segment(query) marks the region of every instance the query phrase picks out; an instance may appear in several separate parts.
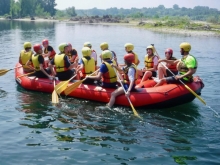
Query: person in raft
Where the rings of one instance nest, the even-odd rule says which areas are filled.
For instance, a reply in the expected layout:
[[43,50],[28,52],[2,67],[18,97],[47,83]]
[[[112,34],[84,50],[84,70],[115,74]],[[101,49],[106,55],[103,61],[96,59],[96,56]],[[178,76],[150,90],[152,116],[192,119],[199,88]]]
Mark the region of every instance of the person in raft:
[[[107,50],[109,50],[109,46],[107,42],[104,42],[100,44],[100,48],[102,51]],[[116,53],[113,51],[111,51],[112,55],[112,59],[110,59],[114,62],[112,63],[118,66]],[[100,55],[101,60],[102,62],[102,55]]]
[[[177,69],[176,64],[172,64],[168,63],[164,65],[166,65],[168,69],[167,70],[165,66],[160,63],[158,65],[158,78],[161,79],[165,77],[169,77],[173,75],[172,74],[173,72],[176,76],[178,74],[178,70]],[[174,61],[178,59],[174,57],[173,56],[173,50],[171,48],[167,48],[165,51],[165,58],[166,60],[170,60]],[[171,74],[169,70],[173,71],[172,72]]]
[[33,72],[34,71],[31,66],[30,68],[28,65],[26,65],[29,60],[31,59],[32,55],[33,54],[34,54],[32,50],[31,49],[32,46],[30,42],[25,42],[23,46],[24,46],[24,50],[21,50],[19,58],[19,62],[22,66],[23,67],[23,71],[29,73],[29,72]]
[[138,56],[134,51],[133,53],[134,45],[131,43],[127,43],[123,46],[125,47],[125,51],[128,53],[129,53],[133,54],[135,58],[134,59],[133,63],[134,63],[137,67],[140,62],[138,58]]
[[43,52],[41,44],[35,44],[33,48],[35,52],[35,54],[33,54],[31,58],[27,64],[28,66],[31,63],[33,63],[33,68],[34,66],[35,73],[31,74],[39,78],[48,78],[52,80],[56,77],[50,75],[51,73],[50,69],[45,67],[44,63],[44,59],[42,55]]
[[[71,64],[71,62],[69,60],[67,54],[68,56],[69,51],[68,44],[66,43],[61,43],[59,46],[60,53],[55,55],[55,57],[50,61],[50,65],[49,65],[51,70],[54,76],[56,74],[56,78],[57,77],[58,77],[60,81],[64,81],[69,79],[74,75],[75,71],[73,68],[75,68],[77,64],[75,63]],[[53,67],[55,64],[56,69],[56,73],[55,72]]]
[[115,65],[113,63],[112,66],[114,67],[119,71],[123,71],[124,73],[123,83],[123,87],[120,87],[113,92],[111,93],[111,97],[109,102],[106,106],[111,108],[115,102],[115,98],[120,95],[124,93],[124,88],[127,92],[126,93],[126,97],[129,97],[131,91],[135,91],[135,82],[137,78],[137,70],[136,65],[132,63],[134,60],[134,55],[130,53],[124,56],[124,61],[126,65],[125,67],[121,69]]
[[145,62],[145,68],[141,71],[143,72],[143,76],[140,83],[141,83],[147,80],[152,77],[156,77],[157,76],[157,72],[155,71],[157,71],[158,61],[159,57],[153,53],[155,53],[155,48],[151,45],[150,45],[146,48],[147,51],[147,55],[145,55],[145,59],[144,64]]
[[94,58],[96,66],[97,64],[97,55],[96,51],[92,49],[92,44],[89,42],[85,42],[84,45],[84,47],[89,47],[92,51],[91,57]]
[[95,72],[96,67],[94,58],[91,58],[92,50],[88,47],[83,47],[82,49],[82,53],[83,57],[80,59],[79,64],[80,62],[80,66],[77,71],[77,74],[80,70],[82,74],[81,75],[81,79],[87,78],[86,79],[85,81],[82,82],[85,84],[93,84],[95,80],[88,78],[85,77],[93,73],[94,72]]
[[46,64],[48,64],[50,60],[52,60],[56,54],[56,53],[53,48],[53,47],[49,45],[49,41],[46,39],[45,38],[42,42],[42,44],[44,48],[43,52],[43,56],[45,59]]
[[104,50],[106,51],[103,51],[101,55],[102,55],[102,58],[103,62],[100,66],[100,70],[98,74],[99,75],[93,76],[87,76],[87,78],[98,80],[101,80],[102,77],[103,82],[102,87],[107,88],[116,88],[117,86],[116,87],[117,81],[117,77],[115,72],[112,66],[110,65],[113,63],[111,59],[112,59],[112,52],[108,50]]
[[184,42],[180,44],[180,52],[182,56],[182,58],[178,60],[172,61],[174,60],[168,60],[164,59],[159,60],[159,62],[164,62],[172,64],[176,64],[177,62],[177,68],[179,72],[179,75],[174,76],[166,77],[160,80],[154,87],[159,86],[166,82],[166,83],[171,84],[176,83],[180,83],[179,80],[184,81],[182,82],[188,83],[193,81],[193,74],[196,72],[197,68],[197,61],[195,57],[189,54],[189,53],[191,49],[191,45],[187,42]]
[[72,44],[70,43],[68,43],[68,48],[69,50],[68,57],[72,65],[74,62],[78,64],[78,60],[79,60],[77,51],[75,50],[77,49],[72,48]]

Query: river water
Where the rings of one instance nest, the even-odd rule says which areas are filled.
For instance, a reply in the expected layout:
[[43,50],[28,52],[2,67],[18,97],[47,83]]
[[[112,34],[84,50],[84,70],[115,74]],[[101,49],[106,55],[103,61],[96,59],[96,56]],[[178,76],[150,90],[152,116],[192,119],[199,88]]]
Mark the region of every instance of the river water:
[[124,165],[161,164],[220,164],[219,154],[220,150],[219,127],[220,119],[219,115],[220,97],[220,39],[216,37],[192,37],[185,35],[157,33],[137,28],[125,26],[92,25],[55,22],[33,22],[0,20],[0,69],[9,69],[14,67],[17,61],[24,42],[40,43],[43,39],[48,38],[52,46],[58,51],[58,45],[63,42],[70,42],[78,51],[81,57],[81,49],[84,42],[90,41],[97,53],[101,53],[99,46],[104,41],[108,42],[111,50],[116,52],[119,62],[123,63],[124,44],[131,41],[135,46],[135,51],[141,60],[140,67],[144,66],[144,58],[146,46],[154,44],[160,56],[164,57],[164,50],[169,47],[173,48],[175,57],[180,58],[179,44],[184,41],[190,42],[192,46],[191,53],[197,58],[199,65],[197,73],[203,80],[205,84],[201,97],[205,100],[208,106],[204,106],[198,99],[186,104],[167,109],[148,109],[140,108],[136,109],[144,120],[134,117],[131,108],[116,107],[112,110],[103,110],[97,111],[95,107],[105,104],[72,98],[61,98],[61,107],[54,107],[51,103],[51,94],[29,91],[25,90],[16,84],[13,70],[0,77],[0,165],[6,165],[15,164],[19,165],[66,164],[120,164]]

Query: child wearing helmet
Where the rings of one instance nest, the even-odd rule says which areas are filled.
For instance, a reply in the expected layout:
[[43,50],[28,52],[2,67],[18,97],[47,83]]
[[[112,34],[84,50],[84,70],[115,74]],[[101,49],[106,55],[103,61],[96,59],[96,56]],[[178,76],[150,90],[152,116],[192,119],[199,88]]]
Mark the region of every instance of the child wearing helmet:
[[122,69],[115,65],[111,65],[114,67],[119,71],[122,72],[123,70],[124,74],[124,77],[120,79],[123,81],[123,87],[120,87],[113,92],[111,93],[111,97],[109,103],[106,105],[111,108],[115,102],[115,98],[120,95],[124,93],[124,88],[127,92],[126,93],[126,97],[128,97],[130,96],[130,92],[135,90],[135,82],[137,78],[137,69],[135,64],[133,64],[134,56],[133,54],[129,53],[124,56],[124,61],[126,66],[123,68]]
[[173,84],[180,83],[179,80],[184,81],[182,82],[188,83],[193,81],[193,74],[196,72],[197,68],[197,61],[195,57],[189,54],[189,53],[191,49],[191,45],[187,42],[184,42],[180,44],[180,52],[182,56],[182,58],[178,60],[166,60],[168,59],[159,60],[159,62],[165,62],[171,64],[177,64],[177,69],[178,67],[179,74],[175,76],[166,77],[161,79],[154,87],[159,86],[165,83],[165,82],[169,84]]
[[34,54],[32,50],[31,49],[32,46],[30,42],[25,42],[23,46],[24,46],[24,50],[21,50],[19,58],[19,62],[22,66],[23,67],[23,71],[29,73],[29,72],[33,72],[34,70],[30,67],[27,65],[26,66],[27,62],[31,59],[32,54]]
[[47,63],[50,61],[48,60],[52,60],[54,57],[56,53],[53,48],[53,47],[49,45],[49,41],[46,39],[45,38],[42,42],[43,48],[44,46],[43,55],[44,59],[45,57],[45,62]]
[[[57,78],[58,77],[60,81],[65,81],[69,79],[74,75],[75,71],[73,68],[75,68],[77,64],[75,63],[71,64],[71,62],[69,60],[67,54],[68,56],[69,51],[68,44],[66,43],[61,43],[59,46],[60,53],[55,55],[55,57],[50,61],[50,65],[49,65],[53,73],[54,76],[55,74]],[[56,74],[53,67],[55,64],[56,70]]]
[[75,50],[77,49],[72,48],[72,47],[71,43],[68,43],[68,48],[69,50],[68,57],[72,65],[75,61],[76,64],[78,64],[78,60],[79,60],[77,51]]
[[96,66],[97,64],[97,55],[96,51],[92,49],[92,44],[89,42],[85,42],[84,45],[84,47],[87,47],[91,49],[92,51],[91,57],[94,58]]
[[[104,42],[100,44],[100,48],[102,51],[107,50],[109,50],[109,46],[107,42]],[[110,60],[112,60],[114,64],[118,66],[116,53],[113,51],[111,51],[112,55],[112,59]],[[101,60],[102,62],[102,55],[100,55]]]
[[102,77],[103,84],[102,82],[102,87],[107,88],[116,88],[117,81],[117,77],[115,72],[112,66],[110,65],[114,63],[111,61],[112,57],[112,55],[111,51],[107,50],[106,50],[104,51],[103,51],[101,55],[102,55],[103,62],[100,66],[100,70],[98,74],[99,75],[93,76],[87,76],[87,78],[98,80],[101,80]]
[[156,73],[157,69],[158,61],[159,57],[153,53],[155,53],[155,48],[151,45],[150,45],[146,48],[147,52],[147,55],[145,55],[145,59],[144,64],[145,62],[145,68],[142,70],[144,74],[142,78],[140,83],[141,83],[147,80],[152,77],[156,77],[157,75],[157,71]]
[[[175,75],[178,74],[178,71],[176,67],[176,64],[172,64],[168,63],[166,65],[168,69],[166,69],[163,65],[159,63],[158,66],[158,78],[161,79],[165,77],[167,77],[172,76],[172,75],[169,70],[171,70]],[[165,51],[165,56],[166,58],[164,59],[168,60],[172,60],[173,61],[178,60],[174,57],[173,56],[173,50],[171,48],[167,48]]]
[[34,74],[31,74],[39,78],[48,78],[52,80],[53,78],[54,80],[54,76],[49,75],[51,74],[51,73],[50,69],[45,67],[44,63],[44,59],[42,55],[43,52],[42,47],[40,44],[35,44],[33,48],[35,52],[35,55],[34,53],[28,63],[33,63],[33,65],[35,72]]
[[[79,62],[80,66],[77,71],[77,74],[80,70],[82,72],[81,76],[81,80],[82,79],[86,78],[86,76],[91,74],[91,73],[95,72],[96,67],[94,58],[91,58],[91,56],[92,50],[88,47],[83,47],[82,49],[82,53],[83,57],[81,58]],[[87,78],[85,81],[82,82],[85,84],[93,84],[95,80]]]
[[131,43],[127,43],[123,46],[125,47],[125,51],[128,53],[130,53],[134,55],[134,60],[133,62],[137,67],[140,62],[138,58],[138,56],[134,51],[133,53],[134,45]]

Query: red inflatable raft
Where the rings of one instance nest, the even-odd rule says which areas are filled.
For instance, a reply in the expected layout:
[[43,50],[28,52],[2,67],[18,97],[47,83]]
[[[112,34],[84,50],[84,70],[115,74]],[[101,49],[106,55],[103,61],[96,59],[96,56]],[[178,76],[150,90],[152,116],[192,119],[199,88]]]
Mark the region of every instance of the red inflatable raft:
[[[153,80],[149,80],[144,83],[144,88],[141,88],[136,91],[131,93],[130,99],[135,107],[163,108],[175,106],[189,102],[195,99],[195,96],[189,91],[181,84],[165,84],[161,86],[157,87],[152,87],[156,84]],[[115,89],[105,88],[105,89],[97,85],[93,85],[81,84],[78,88],[67,96],[78,98],[96,101],[103,102],[107,103],[109,101],[111,94]],[[54,88],[53,82],[51,80],[42,78],[24,76],[19,78],[18,77],[24,74],[22,67],[15,69],[15,78],[18,84],[21,85],[24,89],[37,91],[51,93],[53,92]],[[198,77],[194,77],[194,82],[187,84],[192,90],[198,94],[200,94],[203,87],[203,83]],[[121,95],[116,98],[115,104],[125,106],[131,106],[130,105],[125,95]],[[16,67],[20,66],[19,62]],[[57,84],[60,82],[58,81],[55,83]],[[73,83],[70,82],[69,85]]]

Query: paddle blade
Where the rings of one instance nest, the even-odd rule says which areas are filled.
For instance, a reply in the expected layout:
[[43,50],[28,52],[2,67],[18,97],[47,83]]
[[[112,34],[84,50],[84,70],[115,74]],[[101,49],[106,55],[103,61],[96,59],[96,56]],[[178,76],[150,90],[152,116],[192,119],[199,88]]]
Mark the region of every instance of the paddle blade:
[[54,90],[52,94],[52,103],[55,104],[59,103],[59,99],[57,94],[55,90]]
[[[65,81],[58,84],[57,86],[55,86],[55,89],[58,95],[59,94],[62,93],[67,87],[68,86],[69,80],[68,81]],[[62,84],[61,84],[62,83]],[[59,85],[59,86],[58,85]],[[58,86],[58,87],[57,86]]]
[[73,91],[79,87],[79,85],[84,81],[82,80],[79,81],[74,83],[68,87],[64,90],[65,95],[68,95]]
[[128,97],[128,100],[132,109],[133,112],[135,116],[136,116],[141,119],[143,118],[140,116],[139,115],[133,106],[133,105]]
[[5,69],[1,69],[0,72],[0,76],[1,76],[7,73],[9,70]]

